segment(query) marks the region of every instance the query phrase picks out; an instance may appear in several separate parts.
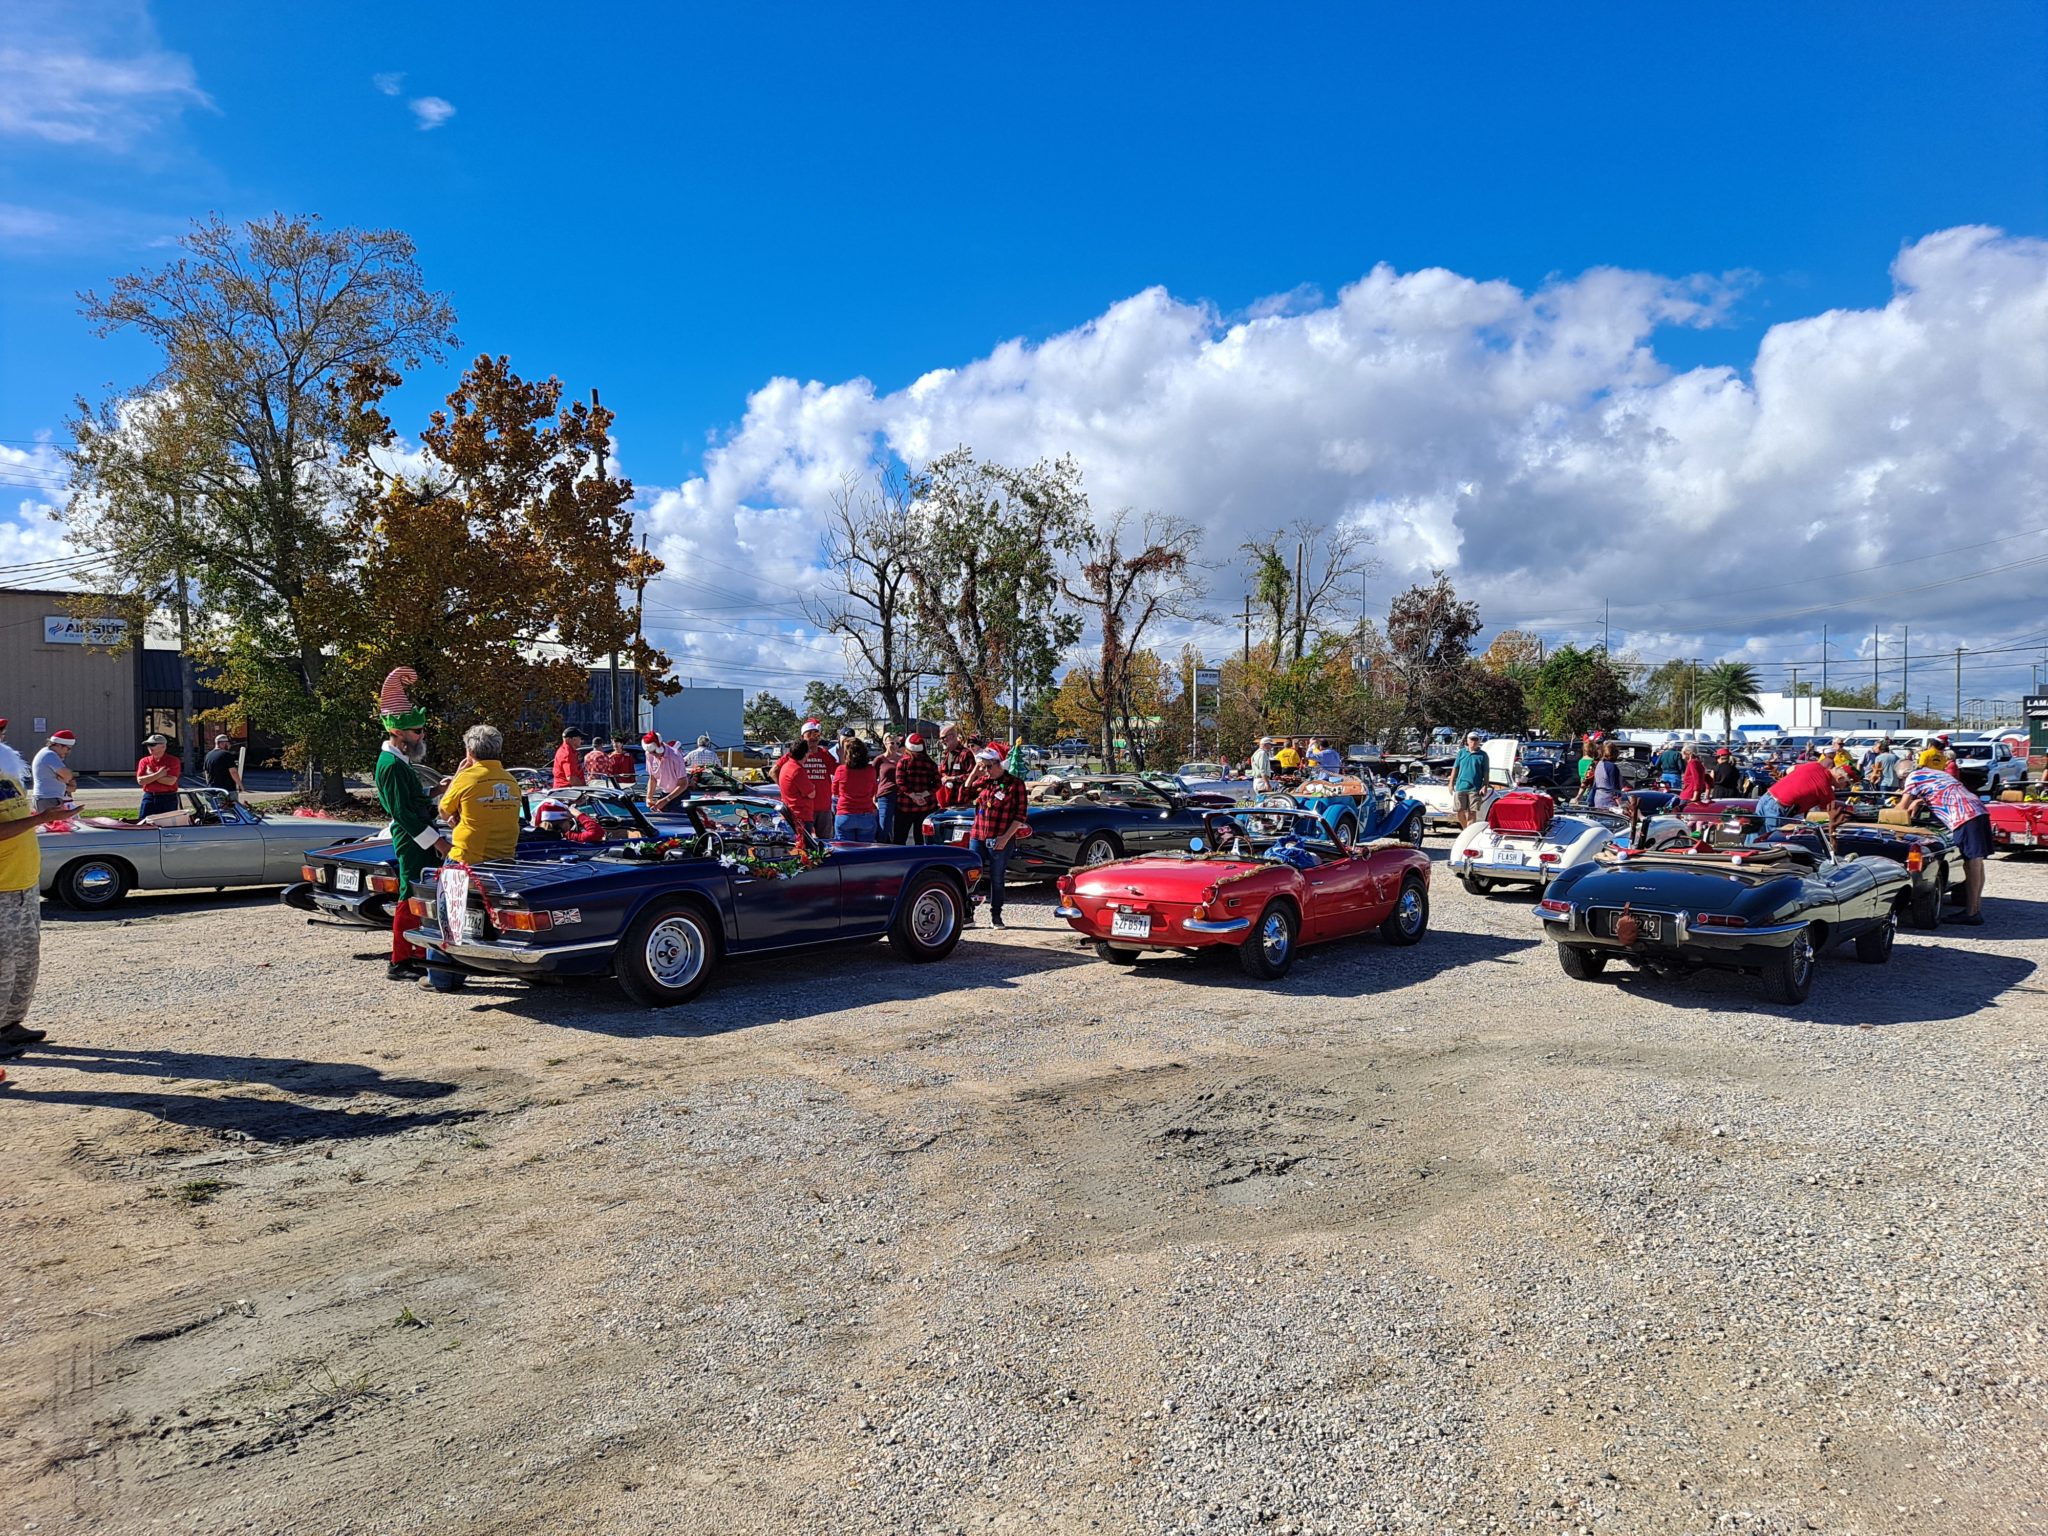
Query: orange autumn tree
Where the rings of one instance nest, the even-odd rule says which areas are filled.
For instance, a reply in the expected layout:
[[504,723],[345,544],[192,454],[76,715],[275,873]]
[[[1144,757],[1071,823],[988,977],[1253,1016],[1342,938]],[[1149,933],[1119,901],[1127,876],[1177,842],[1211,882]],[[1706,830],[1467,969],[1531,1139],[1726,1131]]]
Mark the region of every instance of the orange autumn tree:
[[[650,698],[674,691],[668,656],[637,638],[633,592],[664,567],[635,548],[628,508],[634,486],[603,469],[612,412],[578,401],[563,406],[561,382],[522,380],[503,357],[478,357],[421,436],[425,465],[419,473],[388,473],[361,454],[362,488],[350,520],[358,555],[353,593],[335,594],[348,637],[343,664],[364,681],[366,704],[378,679],[393,665],[412,665],[421,677],[414,696],[427,703],[445,734],[485,720],[506,732],[508,757],[533,757],[558,728],[561,707],[586,695],[586,666],[615,652],[647,682]],[[452,760],[454,742],[441,742],[432,756]]]

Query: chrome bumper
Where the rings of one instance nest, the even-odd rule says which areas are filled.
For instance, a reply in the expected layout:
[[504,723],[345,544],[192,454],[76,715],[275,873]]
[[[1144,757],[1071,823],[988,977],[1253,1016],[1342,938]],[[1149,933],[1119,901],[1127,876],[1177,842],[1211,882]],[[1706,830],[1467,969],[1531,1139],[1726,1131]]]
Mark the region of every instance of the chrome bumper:
[[1062,905],[1054,908],[1054,914],[1064,919],[1076,919],[1085,916],[1080,908]]
[[485,964],[510,964],[520,966],[538,966],[563,956],[612,948],[617,941],[613,939],[539,948],[484,940],[474,940],[456,944],[449,944],[420,930],[412,930],[405,935],[407,942],[422,948],[431,948],[452,959],[473,961]]
[[[1809,928],[1810,923],[1806,920],[1743,928],[1695,927],[1690,913],[1666,914],[1671,917],[1677,942],[1713,949],[1740,949],[1759,939],[1770,940],[1780,939]],[[1579,925],[1577,908],[1559,913],[1538,908],[1534,910],[1538,920],[1548,925],[1551,936],[1557,936],[1560,929],[1573,935],[1575,941],[1588,941],[1596,946],[1626,951],[1630,948],[1609,936],[1599,935]]]
[[1180,925],[1186,932],[1216,935],[1228,935],[1247,931],[1251,925],[1251,918],[1242,917],[1225,920],[1188,920]]
[[1558,865],[1544,865],[1503,864],[1466,858],[1450,860],[1447,866],[1454,874],[1471,873],[1494,879],[1529,881],[1545,885],[1562,869]]

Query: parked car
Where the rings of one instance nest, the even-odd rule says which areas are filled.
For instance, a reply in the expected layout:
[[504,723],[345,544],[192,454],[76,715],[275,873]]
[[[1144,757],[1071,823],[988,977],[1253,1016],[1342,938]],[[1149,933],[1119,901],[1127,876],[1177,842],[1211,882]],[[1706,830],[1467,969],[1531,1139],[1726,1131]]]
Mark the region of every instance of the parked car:
[[[1030,784],[1027,835],[1013,843],[1007,874],[1014,879],[1049,879],[1075,866],[1098,863],[1132,854],[1185,848],[1188,837],[1202,833],[1204,811],[1227,808],[1232,802],[1224,796],[1193,795],[1167,775],[1134,774],[1053,776]],[[924,835],[932,842],[963,848],[969,841],[973,816],[971,806],[937,810],[923,822]]]
[[1809,996],[1817,955],[1832,944],[1852,942],[1859,960],[1882,964],[1890,958],[1906,871],[1890,859],[1844,856],[1783,842],[1723,850],[1615,853],[1560,876],[1535,909],[1567,975],[1577,980],[1594,980],[1612,960],[1663,974],[1685,974],[1705,967],[1758,974],[1773,1001],[1798,1004]]
[[2010,853],[2029,853],[2048,846],[2048,801],[2023,800],[2018,802],[1993,801],[1988,807],[1994,845]]
[[[1455,833],[1463,829],[1457,818],[1449,771],[1439,773],[1419,764],[1403,777],[1402,790],[1423,808],[1425,831],[1450,831]],[[1478,813],[1482,816],[1499,789],[1489,786],[1479,792]]]
[[[1880,794],[1855,794],[1850,801],[1852,818],[1832,833],[1833,850],[1841,856],[1890,858],[1907,871],[1907,883],[1900,896],[1900,918],[1920,929],[1938,928],[1943,902],[1960,900],[1964,865],[1951,837],[1931,812],[1923,811],[1911,823]],[[1720,848],[1744,845],[1755,838],[1763,825],[1754,815],[1754,800],[1729,799],[1694,803],[1677,808],[1698,840]],[[1799,842],[1819,854],[1828,835],[1820,823],[1786,822],[1767,840]]]
[[1397,776],[1366,775],[1338,778],[1307,778],[1286,791],[1275,791],[1259,798],[1257,805],[1310,810],[1322,818],[1332,839],[1341,845],[1394,837],[1421,848],[1427,813],[1421,802],[1408,797]]
[[1501,885],[1527,885],[1542,890],[1567,871],[1582,867],[1613,846],[1654,849],[1689,843],[1694,839],[1687,823],[1670,812],[1671,795],[1640,791],[1630,794],[1627,812],[1574,805],[1560,809],[1551,795],[1538,791],[1500,791],[1489,803],[1485,817],[1462,830],[1454,841],[1446,865],[1473,895],[1483,895]]
[[41,894],[82,912],[104,911],[116,905],[129,891],[286,885],[298,879],[306,851],[369,836],[374,829],[359,822],[288,815],[268,816],[212,788],[188,788],[179,790],[180,808],[132,822],[83,814],[69,821],[50,824],[36,833],[41,859]]
[[632,843],[550,862],[486,863],[471,870],[431,869],[407,899],[418,922],[412,941],[439,949],[465,971],[514,976],[613,976],[630,999],[650,1007],[672,1006],[698,996],[726,960],[860,939],[886,938],[899,956],[914,962],[940,961],[956,947],[981,875],[978,861],[958,848],[834,843],[803,868],[786,818],[755,801],[737,797],[694,801],[687,810],[694,831],[689,837]]
[[1214,947],[1234,948],[1246,974],[1264,980],[1286,975],[1300,947],[1378,932],[1392,945],[1418,943],[1427,931],[1430,863],[1426,856],[1399,842],[1344,846],[1330,840],[1323,818],[1305,810],[1255,807],[1241,812],[1210,812],[1205,819],[1206,835],[1189,838],[1185,851],[1144,855],[1080,869],[1059,878],[1057,914],[1092,942],[1099,959],[1126,966],[1147,951],[1195,952]]
[[1952,742],[1951,747],[1956,759],[1956,778],[1975,793],[1994,799],[2006,790],[2023,790],[2026,782],[2026,762],[2024,756],[2015,756],[2012,748],[2003,741],[1973,740]]

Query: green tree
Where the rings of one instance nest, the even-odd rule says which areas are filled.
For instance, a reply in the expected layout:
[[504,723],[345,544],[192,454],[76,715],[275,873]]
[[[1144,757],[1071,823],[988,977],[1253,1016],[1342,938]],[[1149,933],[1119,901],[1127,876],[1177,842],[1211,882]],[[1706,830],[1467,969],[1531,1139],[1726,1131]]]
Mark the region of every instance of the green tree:
[[1372,542],[1371,532],[1357,526],[1328,526],[1304,518],[1264,538],[1248,541],[1240,547],[1249,560],[1247,573],[1255,603],[1271,620],[1275,657],[1300,663],[1307,654],[1310,634],[1330,628],[1326,621],[1359,580],[1376,568],[1368,552]]
[[1471,642],[1481,627],[1477,605],[1458,598],[1444,571],[1436,570],[1431,585],[1415,585],[1394,599],[1385,629],[1389,658],[1403,697],[1402,727],[1426,736],[1432,723],[1429,707],[1433,693],[1469,662]]
[[1746,663],[1722,661],[1708,668],[1700,677],[1697,692],[1703,709],[1719,711],[1722,719],[1724,743],[1732,737],[1732,713],[1738,710],[1748,712],[1760,709],[1759,683],[1753,667]]
[[786,742],[794,738],[801,722],[799,716],[786,701],[774,693],[762,692],[746,703],[743,712],[743,731],[750,740],[757,742],[780,741]]
[[[215,216],[192,226],[169,264],[117,278],[107,292],[82,295],[82,312],[102,335],[134,331],[155,349],[158,367],[146,384],[91,409],[82,400],[74,424],[74,491],[67,513],[74,543],[111,559],[134,591],[158,587],[180,566],[218,644],[228,687],[242,694],[263,723],[295,743],[293,757],[315,771],[361,762],[371,703],[348,676],[336,681],[325,619],[352,576],[345,518],[354,472],[347,452],[390,439],[390,426],[377,404],[405,370],[441,357],[453,340],[454,310],[422,283],[411,240],[397,231],[322,228],[317,219],[279,215],[237,227]],[[100,470],[126,451],[175,465],[175,495],[129,498]],[[342,797],[341,775],[320,774],[326,798]],[[141,416],[128,408],[147,399],[159,404]],[[140,446],[108,441],[141,432]]]
[[1634,702],[1634,695],[1620,669],[1601,651],[1565,645],[1552,653],[1542,666],[1531,694],[1544,731],[1552,736],[1579,737],[1594,729],[1610,730],[1617,727]]
[[1158,619],[1192,618],[1203,587],[1191,574],[1193,558],[1200,548],[1200,529],[1182,519],[1151,515],[1137,529],[1130,526],[1131,513],[1126,507],[1084,530],[1079,570],[1060,584],[1066,596],[1093,616],[1101,637],[1096,666],[1068,673],[1095,693],[1101,728],[1096,740],[1103,747],[1108,771],[1117,771],[1116,739],[1119,733],[1127,740],[1134,737],[1133,664],[1142,655],[1144,634]]
[[826,737],[833,737],[840,726],[850,719],[867,718],[872,712],[872,698],[866,691],[850,689],[843,684],[814,680],[806,685],[804,697],[805,718],[818,720]]
[[1080,547],[1089,519],[1078,468],[1071,459],[1042,461],[1022,470],[980,461],[964,446],[934,460],[917,480],[917,554],[910,568],[916,634],[945,676],[948,697],[977,733],[993,734],[997,706],[1015,683],[1025,696],[1050,690],[1063,651],[1080,637],[1079,616],[1058,609],[1060,559]]
[[1512,735],[1528,728],[1529,711],[1522,684],[1515,677],[1472,661],[1453,670],[1438,674],[1430,686],[1427,713],[1430,720],[1458,722],[1464,728]]

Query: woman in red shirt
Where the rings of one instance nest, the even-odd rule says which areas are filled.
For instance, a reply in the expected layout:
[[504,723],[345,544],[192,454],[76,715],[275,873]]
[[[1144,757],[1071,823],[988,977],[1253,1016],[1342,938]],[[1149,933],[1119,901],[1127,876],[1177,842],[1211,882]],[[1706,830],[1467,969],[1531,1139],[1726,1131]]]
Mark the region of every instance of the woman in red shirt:
[[1689,743],[1683,747],[1683,763],[1680,793],[1681,803],[1691,803],[1705,801],[1711,797],[1711,781],[1706,765],[1698,758],[1695,746]]
[[809,744],[800,738],[779,761],[776,768],[776,780],[787,814],[802,835],[808,835],[812,830],[813,803],[810,773],[803,761],[809,750]]
[[845,761],[836,769],[832,781],[837,807],[835,835],[840,842],[876,842],[878,824],[876,800],[878,771],[870,762],[868,744],[856,738],[847,744]]

